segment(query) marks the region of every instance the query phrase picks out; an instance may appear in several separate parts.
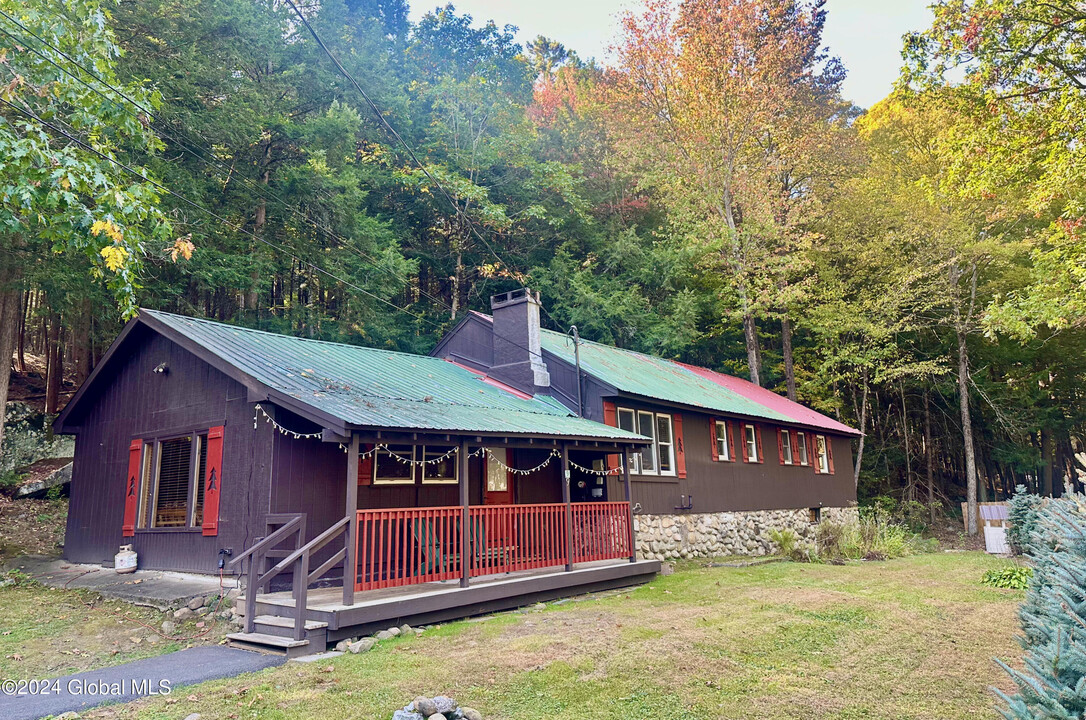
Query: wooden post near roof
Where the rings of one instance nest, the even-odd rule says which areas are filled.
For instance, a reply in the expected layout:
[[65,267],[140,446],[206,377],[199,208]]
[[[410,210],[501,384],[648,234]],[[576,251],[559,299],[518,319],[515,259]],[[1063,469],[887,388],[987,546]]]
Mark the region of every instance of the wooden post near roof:
[[629,463],[630,459],[629,454],[629,449],[625,448],[622,453],[623,481],[626,500],[629,506],[629,533],[630,553],[629,560],[631,563],[636,562],[636,534],[634,526],[633,508],[630,478]]
[[[461,524],[460,553],[461,571],[460,586],[464,588],[469,586],[471,552],[470,541],[469,486],[469,457],[467,440],[463,440],[460,445],[458,456],[459,468],[459,496],[461,508]],[[486,466],[484,463],[484,473],[483,482],[485,483]]]
[[566,571],[573,571],[573,526],[570,485],[571,477],[567,443],[561,443],[561,459],[562,467],[561,478],[562,500],[565,507],[566,544]]
[[349,518],[345,535],[345,548],[346,552],[344,562],[342,603],[349,606],[353,604],[358,571],[357,556],[357,545],[358,515],[357,510],[359,471],[359,436],[352,432],[348,447],[347,462],[345,514]]

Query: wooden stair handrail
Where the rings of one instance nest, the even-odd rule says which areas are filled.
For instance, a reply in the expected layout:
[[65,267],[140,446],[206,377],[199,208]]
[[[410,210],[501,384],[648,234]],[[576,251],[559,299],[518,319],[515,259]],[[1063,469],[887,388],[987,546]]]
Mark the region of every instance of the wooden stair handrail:
[[297,531],[303,520],[303,516],[296,515],[277,530],[254,544],[230,561],[228,565],[228,569],[232,570],[244,560],[256,553],[272,547],[282,542],[293,533]]
[[285,570],[299,560],[304,555],[309,555],[321,549],[344,529],[351,518],[347,516],[338,521],[312,540],[294,551],[260,577],[258,584],[262,586],[272,578]]
[[[305,517],[302,513],[292,516],[280,514],[268,516],[268,525],[283,523],[278,529],[261,539],[229,563],[231,569],[249,557],[246,597],[246,632],[254,632],[255,626],[256,596],[275,577],[290,567],[294,569],[291,595],[294,602],[294,639],[299,640],[305,639],[305,624],[307,616],[307,596],[309,583],[318,578],[347,556],[347,544],[311,573],[309,568],[312,555],[345,531],[354,519],[351,515],[342,518],[310,541],[301,545],[305,530]],[[272,550],[293,535],[300,533],[294,550]],[[267,571],[260,574],[262,561],[272,555],[283,558]]]

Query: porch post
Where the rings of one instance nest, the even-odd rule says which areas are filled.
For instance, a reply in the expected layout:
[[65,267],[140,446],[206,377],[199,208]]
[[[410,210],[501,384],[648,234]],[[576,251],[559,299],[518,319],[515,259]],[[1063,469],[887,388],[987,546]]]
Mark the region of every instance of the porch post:
[[359,437],[352,431],[347,454],[347,460],[345,516],[349,518],[345,536],[346,550],[344,562],[342,605],[352,605],[354,601],[354,596],[357,579],[357,527],[359,456]]
[[561,487],[562,491],[562,499],[565,506],[566,546],[567,563],[565,568],[567,572],[573,570],[573,527],[570,485],[571,478],[568,451],[568,446],[565,442],[561,444],[562,477]]
[[[459,495],[461,507],[461,530],[460,547],[461,573],[460,586],[464,588],[469,586],[471,552],[470,543],[469,487],[469,461],[468,444],[466,440],[462,440],[459,451]],[[487,469],[484,464],[484,477]]]
[[636,534],[634,526],[633,506],[630,480],[629,463],[629,449],[625,448],[622,453],[623,475],[623,480],[626,500],[629,506],[629,530],[630,552],[629,560],[631,563],[636,562]]

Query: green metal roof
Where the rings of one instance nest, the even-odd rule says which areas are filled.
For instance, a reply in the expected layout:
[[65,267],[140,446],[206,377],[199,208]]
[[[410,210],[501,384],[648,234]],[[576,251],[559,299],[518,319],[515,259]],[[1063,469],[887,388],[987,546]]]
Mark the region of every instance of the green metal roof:
[[448,432],[508,433],[514,435],[585,438],[603,440],[646,441],[638,435],[574,416],[552,398],[526,396],[498,386],[467,369],[437,358],[269,333],[201,319],[144,309],[139,313],[180,334],[263,385],[352,426]]
[[[794,423],[793,418],[767,407],[763,404],[719,384],[691,370],[689,366],[673,361],[582,339],[580,346],[580,360],[583,369],[620,392],[725,413]],[[571,363],[575,361],[573,344],[564,334],[544,329],[541,333],[541,344],[544,349]]]

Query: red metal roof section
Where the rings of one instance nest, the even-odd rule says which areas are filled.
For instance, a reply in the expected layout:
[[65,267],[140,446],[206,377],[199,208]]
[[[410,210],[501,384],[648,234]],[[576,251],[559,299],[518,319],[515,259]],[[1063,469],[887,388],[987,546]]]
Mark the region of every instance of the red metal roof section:
[[823,414],[799,404],[746,380],[714,371],[709,369],[676,361],[676,363],[713,382],[784,415],[792,418],[799,424],[836,433],[858,436],[860,432]]
[[533,396],[525,393],[502,382],[488,376],[483,372],[461,363],[446,358],[446,362],[453,364],[479,376],[481,381],[487,384],[507,392],[519,398],[527,400],[533,399]]

